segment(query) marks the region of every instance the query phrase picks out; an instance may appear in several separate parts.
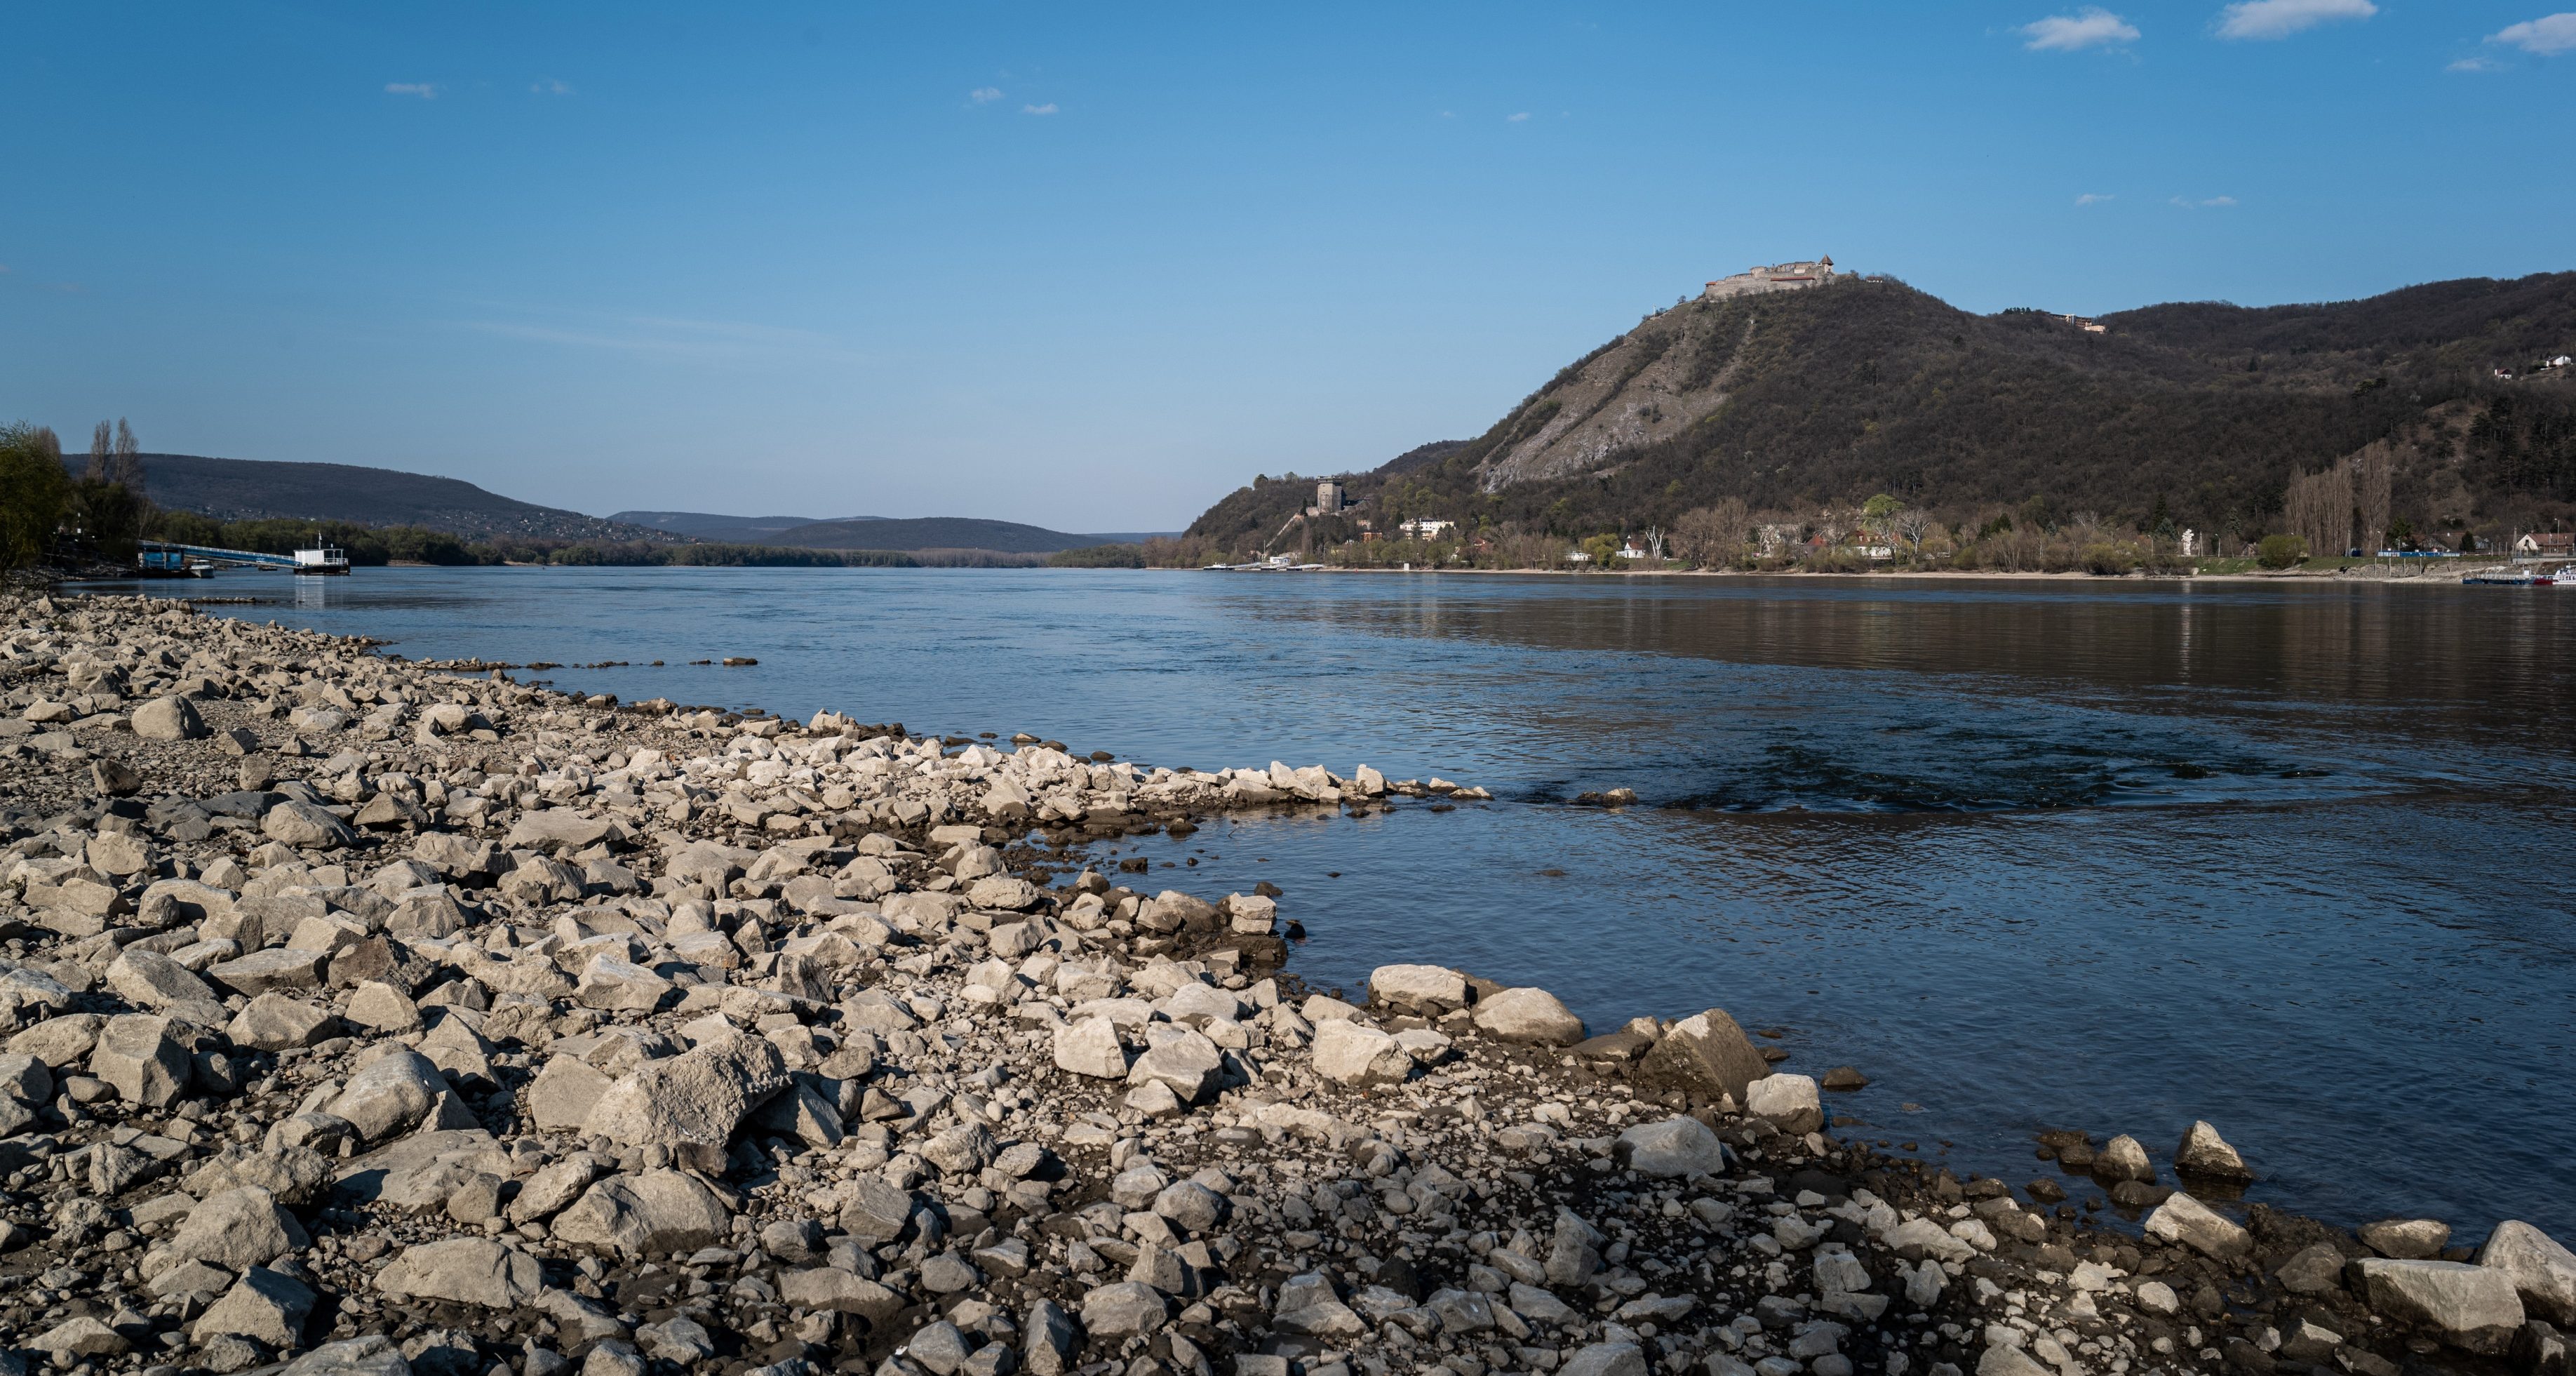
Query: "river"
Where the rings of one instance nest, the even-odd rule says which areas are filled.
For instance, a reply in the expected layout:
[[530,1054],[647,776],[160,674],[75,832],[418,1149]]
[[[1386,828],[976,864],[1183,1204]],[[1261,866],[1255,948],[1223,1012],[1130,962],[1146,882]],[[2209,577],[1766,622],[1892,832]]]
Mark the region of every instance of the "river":
[[[560,686],[804,716],[823,707],[924,732],[1028,732],[1157,764],[1321,763],[1486,785],[1496,802],[1353,818],[1242,818],[1118,848],[1157,862],[1151,883],[1214,896],[1270,879],[1309,935],[1292,966],[1315,984],[1357,987],[1378,962],[1432,961],[1554,990],[1597,1029],[1721,1005],[1792,1053],[1785,1070],[1857,1066],[1872,1084],[1828,1099],[1844,1130],[2019,1183],[2038,1173],[2030,1136],[2046,1127],[2135,1134],[2164,1162],[2193,1118],[2213,1121],[2261,1174],[2248,1197],[2343,1222],[2438,1216],[2472,1239],[2506,1216],[2576,1237],[2561,1137],[2576,1127],[2576,938],[2568,856],[2576,830],[2576,597],[2540,589],[2163,582],[1266,575],[1029,570],[366,569],[343,581],[246,575],[154,592],[253,593],[263,605],[209,609],[383,639],[407,657],[632,664],[544,674]],[[1618,811],[1568,805],[1575,793],[1625,785],[1641,803]],[[748,669],[687,663],[756,656]]]

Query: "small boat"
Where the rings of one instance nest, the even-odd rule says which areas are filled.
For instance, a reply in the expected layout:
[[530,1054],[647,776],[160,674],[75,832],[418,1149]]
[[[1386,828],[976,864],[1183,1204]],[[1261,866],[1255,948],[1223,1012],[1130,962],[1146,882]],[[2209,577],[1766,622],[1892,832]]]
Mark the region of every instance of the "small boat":
[[295,550],[293,572],[297,575],[347,575],[351,570],[344,550],[338,547],[323,545],[319,547]]

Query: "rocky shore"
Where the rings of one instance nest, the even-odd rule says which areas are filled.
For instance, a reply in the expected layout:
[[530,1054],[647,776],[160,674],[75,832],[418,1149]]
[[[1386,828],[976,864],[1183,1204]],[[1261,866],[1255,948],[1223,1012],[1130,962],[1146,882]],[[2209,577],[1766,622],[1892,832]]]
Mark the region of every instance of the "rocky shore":
[[1132,890],[1078,863],[1088,844],[1248,807],[1374,809],[1397,797],[1478,798],[1477,789],[1322,769],[1151,770],[1043,741],[938,741],[825,713],[806,723],[572,695],[158,600],[24,598],[0,617],[0,1374],[283,1370],[311,1376],[661,1376],[676,1372],[1124,1373],[1901,1376],[2569,1370],[2559,1329],[2576,1323],[2576,1258],[2527,1224],[2504,1223],[2472,1254],[2434,1220],[2391,1220],[2351,1232],[2229,1200],[2250,1172],[2217,1132],[2199,1124],[2160,1166],[2134,1138],[2051,1133],[2035,1147],[2054,1169],[2029,1182],[1958,1178],[1876,1143],[1835,1137],[1825,1081],[1780,1072],[1722,1009],[1592,1034],[1552,996],[1424,961],[1379,968],[1359,1005],[1303,989],[1288,969],[1281,895]]

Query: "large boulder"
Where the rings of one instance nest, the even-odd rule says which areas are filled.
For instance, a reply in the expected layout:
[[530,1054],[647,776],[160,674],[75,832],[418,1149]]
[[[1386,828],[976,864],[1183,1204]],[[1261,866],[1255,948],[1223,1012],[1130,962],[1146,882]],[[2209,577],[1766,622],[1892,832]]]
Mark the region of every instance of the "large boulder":
[[201,1344],[221,1334],[255,1339],[279,1350],[300,1346],[302,1329],[317,1299],[316,1293],[295,1278],[264,1267],[253,1267],[244,1272],[228,1292],[200,1316],[189,1332]]
[[515,1308],[533,1299],[544,1286],[537,1258],[488,1238],[456,1237],[407,1248],[377,1275],[376,1288],[388,1297],[441,1300],[490,1308]]
[[184,697],[174,695],[157,698],[136,709],[130,717],[129,724],[135,735],[147,740],[166,741],[201,739],[212,734],[192,702]]
[[357,832],[347,823],[318,804],[291,800],[282,802],[268,810],[261,819],[261,832],[272,840],[301,849],[331,849],[356,844]]
[[2208,1208],[2187,1193],[2177,1192],[2168,1196],[2143,1222],[2146,1234],[2159,1240],[2182,1244],[2219,1261],[2232,1261],[2250,1254],[2253,1238],[2244,1227]]
[[2498,1225],[2477,1253],[2477,1264],[2508,1275],[2528,1312],[2562,1328],[2576,1327],[2576,1255],[2534,1226],[2520,1221],[2507,1221]]
[[1701,1121],[1683,1115],[1661,1121],[1633,1126],[1622,1132],[1614,1144],[1614,1155],[1632,1171],[1666,1178],[1718,1174],[1724,1166],[1724,1150],[1715,1133]]
[[2208,1122],[2196,1120],[2186,1132],[2174,1155],[2174,1163],[2178,1173],[2214,1180],[2237,1182],[2249,1181],[2254,1177],[2240,1154]]
[[1738,1025],[1723,1009],[1711,1009],[1676,1023],[1642,1058],[1635,1077],[1644,1082],[1671,1085],[1711,1098],[1726,1094],[1743,1104],[1749,1084],[1769,1074],[1767,1064]]
[[1400,1083],[1410,1075],[1415,1065],[1411,1054],[1387,1032],[1351,1021],[1333,1020],[1316,1025],[1313,1046],[1314,1065],[1318,1073],[1336,1083],[1353,1086]]
[[1506,1041],[1570,1046],[1585,1039],[1584,1023],[1549,991],[1534,987],[1515,987],[1479,999],[1474,1008],[1473,1022],[1480,1031]]
[[406,1047],[387,1052],[355,1073],[324,1111],[351,1123],[367,1141],[377,1141],[409,1130],[421,1123],[442,1095],[452,1090],[433,1062]]
[[1814,1078],[1802,1075],[1774,1074],[1749,1083],[1743,1099],[1745,1113],[1770,1121],[1783,1132],[1801,1134],[1817,1131],[1824,1122],[1818,1084]]
[[1452,969],[1422,964],[1391,964],[1378,967],[1370,974],[1369,987],[1372,1000],[1398,1010],[1435,1017],[1467,1006],[1468,989],[1464,976]]
[[113,1087],[126,1102],[150,1108],[167,1107],[189,1086],[192,1068],[189,1053],[170,1034],[170,1019],[151,1015],[133,1014],[110,1018],[99,1029],[88,1055],[89,1074]]
[[551,1132],[569,1131],[580,1128],[613,1082],[608,1075],[576,1056],[559,1053],[551,1057],[521,1096],[521,1103],[540,1130]]
[[293,1215],[280,1206],[270,1190],[248,1185],[215,1194],[193,1208],[165,1246],[154,1252],[154,1265],[162,1271],[189,1261],[201,1261],[236,1271],[265,1264],[279,1256],[305,1247],[309,1239]]
[[723,1148],[744,1116],[789,1085],[789,1074],[777,1047],[763,1039],[738,1035],[720,1036],[676,1057],[648,1062],[613,1083],[600,1095],[584,1121],[584,1132],[624,1145],[693,1144]]
[[221,997],[203,980],[163,952],[136,947],[124,950],[109,966],[105,977],[110,987],[129,1002],[145,1009],[190,1005],[210,1006],[220,1015]]
[[1210,1038],[1196,1030],[1169,1023],[1152,1023],[1146,1027],[1147,1047],[1128,1070],[1129,1083],[1137,1085],[1159,1082],[1168,1086],[1182,1103],[1194,1103],[1214,1089],[1223,1067],[1223,1053]]
[[1560,1376],[1650,1376],[1650,1369],[1638,1344],[1630,1342],[1603,1342],[1589,1345],[1575,1351],[1560,1369]]
[[2368,1258],[2351,1264],[2366,1302],[2381,1316],[2430,1328],[2449,1344],[2474,1352],[2493,1355],[2505,1352],[2526,1318],[2513,1278],[2501,1269],[2445,1261]]
[[594,1185],[551,1222],[552,1236],[566,1243],[592,1246],[631,1259],[696,1250],[730,1235],[731,1217],[720,1200],[694,1177],[673,1169],[654,1169],[635,1175],[615,1175]]
[[1071,1073],[1106,1079],[1124,1079],[1129,1072],[1128,1061],[1114,1024],[1104,1017],[1084,1017],[1059,1025],[1054,1034],[1054,1058],[1057,1068]]
[[615,829],[609,821],[571,810],[558,808],[522,814],[504,839],[505,849],[536,849],[550,854],[580,850],[610,837]]
[[1095,1338],[1119,1338],[1151,1334],[1161,1328],[1168,1317],[1168,1301],[1160,1291],[1140,1282],[1129,1281],[1095,1287],[1084,1295],[1081,1314],[1082,1327]]

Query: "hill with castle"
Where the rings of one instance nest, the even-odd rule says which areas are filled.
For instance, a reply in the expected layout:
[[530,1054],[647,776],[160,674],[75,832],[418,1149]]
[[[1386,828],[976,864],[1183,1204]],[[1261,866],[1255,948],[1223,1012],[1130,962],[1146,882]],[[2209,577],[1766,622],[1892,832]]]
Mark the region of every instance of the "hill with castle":
[[[2376,444],[2395,452],[2400,504],[2427,517],[2507,514],[2526,527],[2576,516],[2576,378],[2547,362],[2576,348],[2576,273],[2435,282],[2356,301],[2258,308],[2208,302],[2156,305],[2090,319],[2031,309],[1971,314],[1892,278],[1842,272],[1826,256],[1728,275],[1570,363],[1471,441],[1424,446],[1378,469],[1341,475],[1345,504],[1380,532],[1412,517],[1562,536],[1646,529],[1726,498],[1791,513],[1883,494],[1953,513],[2028,503],[2135,519],[2152,510],[2207,528],[2241,528],[2280,508],[2293,481]],[[1316,495],[1313,479],[1289,477],[1237,489],[1204,513],[1189,531],[1211,550],[1256,549]]]

